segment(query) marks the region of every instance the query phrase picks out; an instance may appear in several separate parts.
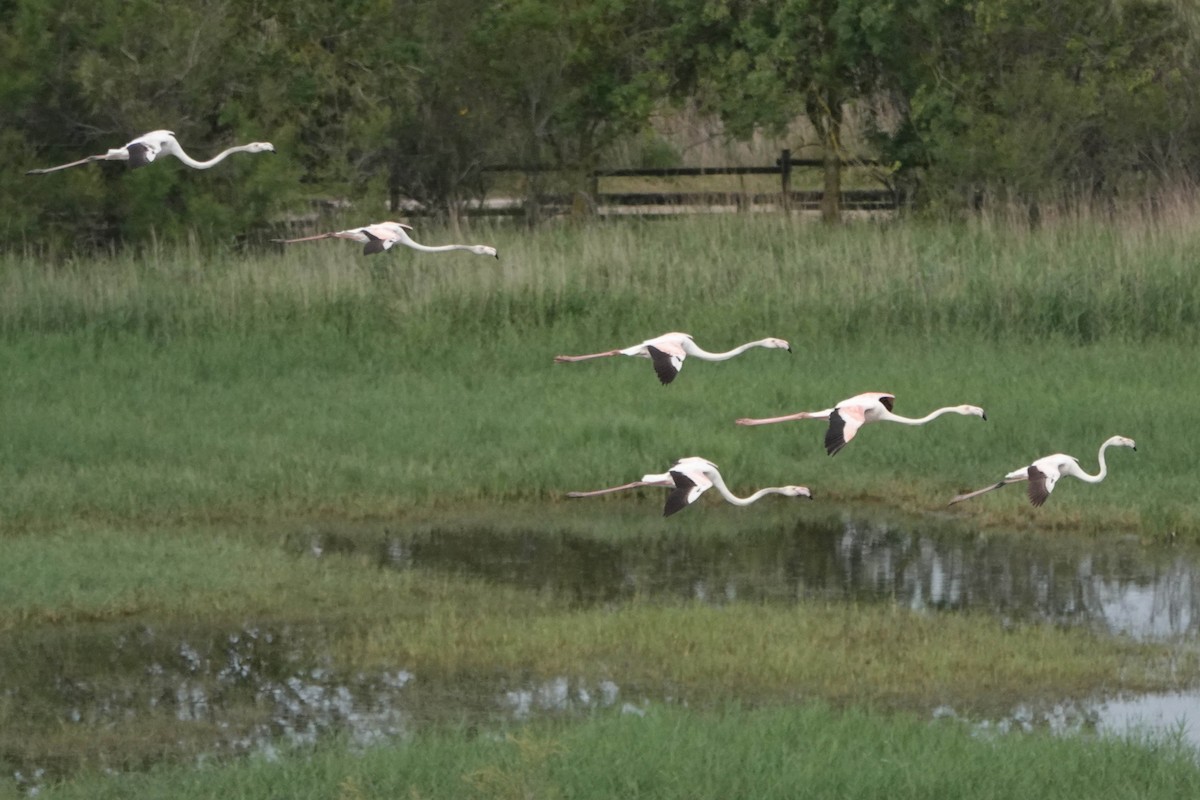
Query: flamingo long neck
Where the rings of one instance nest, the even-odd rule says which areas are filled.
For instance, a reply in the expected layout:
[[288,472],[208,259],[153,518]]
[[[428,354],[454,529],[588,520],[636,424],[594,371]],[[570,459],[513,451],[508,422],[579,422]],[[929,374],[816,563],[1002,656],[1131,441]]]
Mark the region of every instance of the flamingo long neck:
[[886,410],[879,416],[879,420],[884,420],[912,426],[916,426],[923,425],[947,413],[962,413],[957,407],[944,407],[931,412],[925,416],[920,418],[910,418],[898,415]]
[[193,168],[200,169],[207,169],[212,167],[219,163],[232,154],[245,151],[249,145],[234,146],[223,151],[207,161],[198,161],[191,157],[176,143],[171,146],[171,153],[185,164]]
[[688,354],[707,361],[722,361],[730,359],[742,353],[751,348],[764,345],[764,340],[760,340],[744,344],[722,353],[715,353],[709,352],[701,348],[690,339],[685,339],[683,343],[683,348]]
[[471,246],[462,244],[453,244],[437,246],[429,246],[421,244],[409,237],[403,229],[397,229],[397,239],[403,244],[415,250],[426,252],[444,252],[458,250],[470,250]]
[[765,495],[779,492],[780,490],[775,487],[770,487],[758,490],[746,498],[741,498],[733,494],[728,488],[719,473],[715,472],[709,472],[708,476],[715,487],[729,503],[739,506],[746,506],[752,504]]
[[1076,462],[1072,462],[1071,467],[1068,468],[1074,477],[1089,483],[1098,483],[1104,480],[1107,474],[1107,465],[1105,456],[1105,452],[1111,443],[1107,441],[1100,448],[1098,454],[1099,470],[1096,475],[1092,475],[1084,471]]

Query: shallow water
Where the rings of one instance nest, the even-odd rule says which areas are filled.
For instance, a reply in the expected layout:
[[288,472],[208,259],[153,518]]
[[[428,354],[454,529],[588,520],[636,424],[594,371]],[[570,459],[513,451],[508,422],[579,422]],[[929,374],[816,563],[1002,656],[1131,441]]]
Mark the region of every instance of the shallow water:
[[836,524],[787,526],[733,537],[690,537],[673,532],[618,541],[601,540],[566,531],[510,530],[476,527],[408,533],[366,528],[351,531],[315,528],[292,535],[291,547],[318,557],[331,552],[367,553],[385,568],[439,570],[546,592],[579,606],[620,602],[634,597],[688,599],[721,605],[736,600],[787,604],[813,599],[896,603],[920,611],[987,611],[1015,621],[1042,621],[1145,639],[1164,639],[1195,634],[1200,626],[1200,561],[1194,551],[1144,547],[1132,540],[1105,541],[1034,536],[992,536],[954,531],[920,533],[898,526],[847,519]]
[[[738,600],[790,605],[812,599],[894,603],[930,613],[986,612],[1011,621],[1038,620],[1191,647],[1200,619],[1196,553],[1164,547],[1145,548],[1132,541],[1065,540],[1047,536],[985,536],[953,531],[920,533],[895,525],[848,520],[816,526],[791,522],[749,534],[688,536],[677,527],[632,537],[595,537],[570,531],[461,525],[407,531],[386,526],[307,526],[288,535],[286,547],[313,559],[351,551],[383,568],[453,573],[545,592],[572,606],[618,605],[632,598],[684,598],[718,605]],[[0,643],[0,709],[21,709],[21,723],[0,729],[0,768],[25,788],[80,768],[139,769],[163,758],[200,758],[305,745],[336,733],[359,745],[406,736],[432,721],[466,721],[481,725],[610,707],[637,714],[649,704],[668,700],[655,691],[611,681],[587,682],[571,676],[536,681],[522,675],[492,674],[447,678],[413,673],[403,662],[372,672],[349,673],[334,667],[335,623],[302,626],[252,625],[223,630],[131,624],[77,625],[7,634]],[[1017,705],[1009,717],[977,723],[981,730],[1015,730],[1037,726],[1063,731],[1123,731],[1129,725],[1181,735],[1200,749],[1200,694],[1186,692],[1038,706]],[[944,708],[930,711],[936,716],[956,713]]]

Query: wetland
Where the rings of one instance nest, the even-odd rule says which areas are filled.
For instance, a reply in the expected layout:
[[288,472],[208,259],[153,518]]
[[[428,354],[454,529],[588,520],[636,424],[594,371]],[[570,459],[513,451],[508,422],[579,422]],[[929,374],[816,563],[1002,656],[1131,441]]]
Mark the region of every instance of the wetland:
[[[406,257],[364,264],[342,248],[250,255],[186,249],[79,261],[0,257],[0,454],[0,796],[424,796],[703,796],[702,788],[731,795],[802,780],[830,795],[969,796],[985,780],[1003,796],[1072,796],[1124,784],[1130,796],[1195,796],[1200,522],[1193,453],[1178,431],[1196,429],[1194,354],[1200,282],[1190,260],[1200,228],[1188,208],[1156,218],[1058,220],[1034,230],[992,220],[973,225],[854,225],[835,231],[765,219],[682,220],[489,233],[505,256],[498,264]],[[836,458],[825,456],[819,423],[742,430],[732,420],[815,408],[862,390],[891,390],[906,414],[959,401],[985,406],[989,421],[944,419],[919,430],[870,425]],[[793,482],[813,488],[812,502],[773,497],[741,510],[709,497],[664,520],[659,489],[569,501],[565,493],[633,480],[688,454],[713,459],[737,493]],[[668,388],[638,359],[556,366],[554,355],[630,344],[667,330],[687,330],[717,349],[766,335],[788,338],[794,353],[749,353],[723,364],[690,363]],[[1094,447],[1114,433],[1136,437],[1139,451],[1115,454],[1103,485],[1064,480],[1040,510],[1011,488],[947,510],[946,501],[1046,452],[1069,451],[1094,470]],[[666,789],[663,774],[690,776]]]

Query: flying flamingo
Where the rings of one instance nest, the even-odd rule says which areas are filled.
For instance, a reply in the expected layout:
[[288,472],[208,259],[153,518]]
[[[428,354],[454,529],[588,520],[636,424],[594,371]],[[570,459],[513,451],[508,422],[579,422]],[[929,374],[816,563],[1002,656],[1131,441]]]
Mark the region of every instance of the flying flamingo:
[[1099,483],[1108,475],[1104,451],[1111,446],[1129,447],[1136,451],[1136,445],[1133,439],[1117,435],[1110,437],[1100,447],[1098,455],[1100,471],[1094,476],[1083,471],[1075,457],[1059,453],[1040,458],[1028,466],[1009,472],[1003,480],[981,489],[956,496],[947,505],[951,505],[992,491],[1012,483],[1028,481],[1028,494],[1031,504],[1036,507],[1043,506],[1060,478],[1069,475],[1089,483]]
[[736,424],[750,426],[805,419],[827,419],[829,423],[825,438],[825,447],[829,455],[835,455],[853,439],[862,425],[879,421],[887,421],[910,425],[923,425],[942,415],[949,413],[978,416],[986,420],[986,414],[982,408],[971,405],[962,405],[940,408],[921,418],[914,419],[892,414],[895,396],[887,393],[868,392],[840,401],[834,408],[818,411],[797,413],[778,417],[758,419],[743,418],[736,420]]
[[89,156],[78,161],[47,168],[27,170],[27,175],[44,174],[98,161],[127,161],[130,168],[145,166],[163,154],[174,156],[188,166],[198,169],[209,169],[233,153],[242,152],[250,153],[275,152],[274,146],[268,142],[254,142],[229,148],[206,161],[197,161],[184,152],[172,131],[156,130],[145,134],[134,139],[122,147],[108,150],[105,154]]
[[555,363],[566,363],[619,355],[649,358],[662,384],[670,384],[681,370],[685,358],[689,355],[708,361],[722,361],[732,358],[753,347],[791,350],[789,342],[776,338],[768,338],[746,343],[724,353],[709,353],[695,344],[691,335],[686,333],[671,332],[626,348],[578,356],[560,355],[555,357]]
[[766,487],[745,498],[736,497],[727,487],[715,464],[698,456],[679,459],[666,473],[644,475],[641,480],[614,487],[584,492],[569,492],[566,497],[574,498],[589,497],[638,487],[651,486],[672,488],[666,499],[663,516],[670,516],[696,501],[706,490],[714,486],[727,501],[737,506],[746,506],[769,494],[778,494],[790,497],[801,497],[812,498],[811,490],[803,486]]
[[499,258],[496,248],[486,245],[453,244],[437,246],[428,246],[415,242],[407,233],[412,227],[402,223],[388,221],[351,229],[292,239],[273,239],[272,241],[286,244],[332,238],[342,238],[364,243],[364,253],[368,255],[385,251],[399,243],[422,252],[444,252],[458,250],[463,250],[478,254]]

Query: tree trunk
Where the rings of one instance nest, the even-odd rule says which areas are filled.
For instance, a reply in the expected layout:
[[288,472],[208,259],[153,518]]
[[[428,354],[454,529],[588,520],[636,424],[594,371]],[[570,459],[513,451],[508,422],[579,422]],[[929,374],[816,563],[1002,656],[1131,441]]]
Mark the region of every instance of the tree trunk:
[[842,109],[839,98],[828,92],[823,111],[823,124],[817,127],[822,132],[823,146],[823,192],[821,206],[822,221],[829,224],[840,223],[841,195],[841,150],[840,137],[842,117]]

